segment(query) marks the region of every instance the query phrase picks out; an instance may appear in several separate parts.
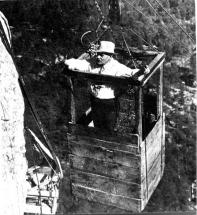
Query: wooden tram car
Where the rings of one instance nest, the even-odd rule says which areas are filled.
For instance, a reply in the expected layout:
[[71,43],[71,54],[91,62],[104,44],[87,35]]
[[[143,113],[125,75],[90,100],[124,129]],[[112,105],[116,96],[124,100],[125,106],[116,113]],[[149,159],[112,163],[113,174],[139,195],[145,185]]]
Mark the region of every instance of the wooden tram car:
[[[74,197],[80,198],[112,206],[115,206],[129,211],[140,212],[144,209],[162,177],[164,171],[165,161],[165,123],[163,109],[163,64],[165,57],[164,52],[142,51],[133,51],[133,56],[138,65],[148,65],[150,70],[146,75],[140,70],[135,77],[127,78],[79,72],[66,70],[68,83],[70,87],[70,121],[68,127],[69,158],[71,169],[71,184]],[[88,81],[99,81],[105,84],[109,83],[121,92],[118,98],[120,105],[119,115],[117,120],[116,131],[110,134],[106,131],[96,128],[91,125],[91,113],[89,97],[87,86]],[[124,50],[120,49],[116,49],[117,56],[116,57],[119,61],[129,66],[129,54]],[[85,53],[79,59],[88,58],[89,54]]]

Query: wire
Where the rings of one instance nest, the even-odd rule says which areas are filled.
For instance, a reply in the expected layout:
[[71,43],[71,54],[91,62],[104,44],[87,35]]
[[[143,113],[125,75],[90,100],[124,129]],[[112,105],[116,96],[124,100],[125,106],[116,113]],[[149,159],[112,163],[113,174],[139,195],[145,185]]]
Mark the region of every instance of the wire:
[[133,30],[129,28],[126,28],[138,37],[143,41],[149,46],[153,48],[157,53],[158,51],[153,45],[149,43],[139,35]]
[[25,129],[28,130],[30,134],[34,137],[34,139],[37,143],[37,147],[38,147],[40,152],[41,152],[43,156],[46,160],[49,165],[54,172],[54,174],[55,172],[57,176],[58,175],[56,171],[54,169],[50,163],[48,159],[43,152],[43,150],[40,146],[38,142],[38,140],[41,142],[38,138],[36,140],[35,135],[29,128]]
[[184,30],[182,26],[178,23],[177,22],[174,18],[163,6],[158,0],[154,0],[159,4],[157,5],[161,5],[160,6],[168,15],[177,25],[178,26],[179,26],[184,33],[189,37],[193,44],[194,43],[195,43],[194,39]]
[[151,3],[147,0],[145,0],[155,13],[159,18],[160,16],[155,9]]
[[124,35],[122,31],[122,27],[121,29],[121,33],[126,47],[130,56],[135,68],[137,68],[136,65],[135,61],[134,60],[133,56],[131,52],[125,39]]
[[[147,42],[147,41],[140,36],[134,31],[130,29],[128,30],[130,30],[137,36],[144,41],[147,45],[151,47],[156,51],[158,52],[158,50],[153,46],[154,45]],[[145,14],[133,6],[133,4],[132,4],[126,0],[123,0],[126,2],[132,7],[139,13],[147,19],[147,16],[143,15]]]
[[138,12],[144,16],[147,17],[142,13],[144,12],[142,12],[136,8],[135,9],[134,4],[132,4],[128,1],[126,0],[122,0],[126,2]]
[[[136,8],[129,2],[127,0],[123,0],[125,1],[130,5],[139,13],[144,17],[147,19],[147,16],[142,12]],[[160,20],[160,15],[159,15],[151,3],[147,0],[145,0],[154,11]],[[135,34],[150,46],[156,51],[158,51],[157,48],[156,50],[152,44],[151,45],[141,37],[138,35],[133,31],[134,35]],[[168,28],[165,24],[164,22],[162,28],[166,30],[170,33],[169,29]],[[173,42],[177,40],[177,37],[176,39],[172,38],[171,38]],[[179,41],[182,45],[184,43],[179,39]],[[185,47],[184,45],[183,48],[186,50],[184,51],[188,51]],[[151,25],[153,25],[152,23]]]
[[35,121],[37,126],[39,129],[39,131],[43,138],[46,144],[49,148],[51,153],[52,154],[57,167],[61,173],[61,167],[57,161],[56,155],[55,154],[52,148],[52,146],[46,134],[45,133],[44,129],[37,113],[35,111],[32,104],[28,94],[27,91],[25,84],[25,83],[22,76],[19,76],[19,83],[24,94],[24,96],[26,99],[30,108],[32,115]]
[[[161,22],[161,20],[160,15],[159,15],[151,3],[147,0],[145,0],[155,13],[158,17]],[[170,33],[172,33],[170,31],[164,22],[162,22],[162,28],[165,29]],[[171,38],[174,43],[177,39],[178,38]],[[178,37],[179,42],[183,45],[183,43],[181,39],[179,38]],[[184,45],[183,48],[186,50],[184,51],[188,51],[185,47]]]

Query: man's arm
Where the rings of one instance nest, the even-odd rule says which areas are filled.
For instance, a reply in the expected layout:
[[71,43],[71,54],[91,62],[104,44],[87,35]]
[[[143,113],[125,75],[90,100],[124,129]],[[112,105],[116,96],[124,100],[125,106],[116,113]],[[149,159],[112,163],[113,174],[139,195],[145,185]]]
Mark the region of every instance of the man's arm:
[[132,69],[122,64],[118,64],[120,65],[116,66],[116,71],[117,69],[116,76],[130,77],[134,77],[133,76],[139,80],[143,77],[144,77],[144,75],[150,72],[150,70],[148,66],[147,65],[143,68],[140,68]]
[[64,63],[69,67],[67,68],[74,71],[85,72],[89,72],[91,71],[91,67],[89,62],[85,60],[81,60],[72,58],[70,59],[64,61]]
[[116,76],[131,77],[136,74],[139,70],[140,69],[132,69],[120,63],[119,62],[116,66],[116,72],[115,76]]

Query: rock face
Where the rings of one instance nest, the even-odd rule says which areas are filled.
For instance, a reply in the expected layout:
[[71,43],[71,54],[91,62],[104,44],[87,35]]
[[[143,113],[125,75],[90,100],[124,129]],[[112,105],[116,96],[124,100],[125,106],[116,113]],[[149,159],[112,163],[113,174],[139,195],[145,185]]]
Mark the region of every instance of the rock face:
[[[26,193],[25,182],[25,178],[27,167],[25,155],[25,142],[23,130],[24,115],[24,103],[23,98],[18,81],[18,74],[11,56],[4,45],[1,36],[0,41],[0,194],[0,214],[9,215],[22,215],[24,210],[24,206]],[[5,25],[6,21],[2,14],[0,12],[0,20],[6,32]]]

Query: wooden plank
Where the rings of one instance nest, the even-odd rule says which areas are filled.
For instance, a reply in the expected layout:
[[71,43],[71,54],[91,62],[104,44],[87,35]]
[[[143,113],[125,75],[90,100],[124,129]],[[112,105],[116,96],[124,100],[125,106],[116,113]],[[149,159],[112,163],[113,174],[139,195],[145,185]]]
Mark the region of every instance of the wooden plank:
[[[161,118],[156,124],[155,126],[149,134],[147,138],[142,142],[141,147],[141,158],[142,160],[146,159],[146,162],[142,162],[142,172],[144,172],[146,167],[144,166],[147,165],[147,171],[149,171],[149,170],[153,164],[153,163],[155,159],[161,151],[162,131],[161,122]],[[146,145],[146,157],[145,154],[145,143]]]
[[139,168],[140,164],[140,157],[131,153],[118,150],[110,150],[104,147],[89,145],[91,144],[80,144],[79,142],[75,141],[69,141],[69,149],[71,154],[76,155],[82,157],[87,157],[92,158],[103,161],[108,162],[115,162],[115,163],[124,165],[129,167],[136,168],[134,169]]
[[[157,158],[155,160],[153,165],[149,171],[148,172],[147,178],[148,184],[148,199],[150,198],[153,192],[157,186],[159,181],[157,180],[160,180],[162,175],[161,172],[161,154],[159,154]],[[141,180],[141,185],[142,199],[145,200],[147,196],[146,197],[146,192],[147,190],[145,189],[146,185],[146,181],[145,177],[142,177]]]
[[164,171],[165,165],[165,115],[163,112],[163,126],[162,141],[162,176]]
[[[152,158],[148,157],[146,162],[143,156],[142,159],[144,161],[141,161],[141,178],[143,179],[145,176],[145,170],[146,166],[144,165],[147,165],[147,171],[149,172],[152,168],[154,166],[155,162],[158,158],[158,156],[163,157],[163,155],[165,152],[165,148],[161,150],[157,150],[157,156],[153,157],[154,158],[150,157]],[[161,165],[160,172],[161,173],[162,171],[162,167]],[[159,161],[163,162],[162,160]]]
[[25,213],[32,214],[44,214],[42,215],[47,214],[47,215],[51,214],[55,214],[56,212],[51,210],[50,206],[49,206],[46,204],[42,204],[42,212],[41,210],[41,206],[39,205],[26,204],[24,211]]
[[165,59],[165,53],[163,52],[159,52],[161,53],[158,53],[155,57],[150,63],[148,66],[150,70],[150,71],[146,76],[145,74],[142,80],[141,80],[143,87],[150,78],[157,70],[163,63]]
[[68,133],[71,134],[78,136],[88,136],[92,138],[114,142],[124,144],[129,144],[134,145],[138,147],[138,135],[134,134],[126,135],[122,135],[118,133],[109,134],[107,131],[96,128],[89,127],[76,124],[72,124],[70,123],[68,127]]
[[136,212],[140,212],[140,204],[141,200],[139,199],[130,198],[119,195],[116,195],[104,192],[96,189],[92,189],[84,187],[79,185],[73,184],[72,187],[72,189],[74,196],[91,201],[96,202],[98,202],[102,204],[113,206],[126,210]]
[[55,190],[52,192],[45,190],[40,190],[37,188],[38,189],[33,189],[29,190],[27,194],[27,198],[31,198],[32,196],[43,197],[48,197],[53,198],[58,197],[59,193],[57,190]]
[[149,134],[147,135],[146,140],[147,144],[147,148],[149,148],[149,144],[153,145],[151,143],[151,141],[155,139],[156,136],[160,136],[161,139],[162,125],[162,118],[160,117]]
[[[139,154],[139,149],[138,151],[137,143],[135,144],[125,143],[125,144],[109,141],[104,140],[90,137],[89,136],[73,135],[67,134],[68,141],[73,141],[77,142],[81,144],[90,144],[96,146],[104,147],[110,150],[119,150],[132,153],[135,154]],[[133,143],[134,141],[138,142],[138,138],[137,134],[134,138]]]
[[135,85],[139,85],[140,83],[139,81],[134,79],[131,77],[116,76],[101,74],[86,72],[75,71],[69,70],[69,69],[65,67],[64,69],[64,73],[68,76],[75,78],[80,79],[84,78],[89,80],[90,81],[97,81],[107,83],[112,83],[118,85],[130,84]]
[[87,172],[89,172],[105,176],[107,176],[128,182],[139,183],[140,179],[140,170],[138,169],[134,169],[120,164],[107,162],[102,161],[90,158],[85,157],[81,157],[72,155],[69,156],[70,160],[71,168],[78,169]]
[[139,198],[140,196],[140,185],[135,183],[127,183],[123,181],[108,177],[99,175],[97,174],[89,173],[72,169],[71,172],[71,180],[72,184],[76,184],[89,188],[93,188],[102,191],[112,194],[116,195],[120,195],[132,198]]

